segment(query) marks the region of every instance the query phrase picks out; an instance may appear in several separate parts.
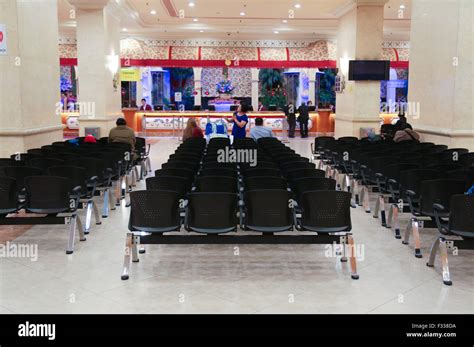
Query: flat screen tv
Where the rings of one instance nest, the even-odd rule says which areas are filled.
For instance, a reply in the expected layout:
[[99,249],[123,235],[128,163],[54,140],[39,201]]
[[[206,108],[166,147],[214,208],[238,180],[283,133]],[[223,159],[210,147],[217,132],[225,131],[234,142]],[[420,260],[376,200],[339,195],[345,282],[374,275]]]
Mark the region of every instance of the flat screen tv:
[[355,81],[375,81],[390,80],[390,61],[376,60],[353,60],[349,62],[349,75],[348,79]]

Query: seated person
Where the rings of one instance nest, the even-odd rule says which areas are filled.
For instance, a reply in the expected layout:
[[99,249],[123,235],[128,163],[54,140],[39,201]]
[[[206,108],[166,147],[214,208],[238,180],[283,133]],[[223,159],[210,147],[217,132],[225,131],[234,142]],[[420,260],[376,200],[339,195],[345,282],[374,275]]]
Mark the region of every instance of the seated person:
[[188,118],[187,124],[186,127],[183,132],[183,141],[185,141],[190,138],[194,137],[201,138],[204,136],[202,130],[197,124],[195,119],[191,117],[192,118]]
[[418,133],[412,129],[411,125],[407,123],[405,123],[400,126],[400,130],[397,131],[393,139],[394,142],[411,141],[419,142],[420,137]]
[[84,143],[97,143],[97,141],[95,137],[93,135],[89,134],[87,135],[86,135],[84,139]]
[[126,119],[122,118],[118,118],[116,122],[116,127],[111,129],[109,134],[108,141],[110,143],[117,143],[115,142],[131,144],[132,148],[132,152],[135,148],[136,138],[133,129],[127,127]]
[[139,109],[141,111],[153,111],[153,109],[151,105],[147,104],[146,99],[142,98],[144,99],[141,99],[141,105]]
[[271,129],[268,127],[263,126],[263,119],[259,117],[255,119],[255,127],[250,130],[250,137],[256,141],[260,138],[267,137],[273,137],[273,133]]

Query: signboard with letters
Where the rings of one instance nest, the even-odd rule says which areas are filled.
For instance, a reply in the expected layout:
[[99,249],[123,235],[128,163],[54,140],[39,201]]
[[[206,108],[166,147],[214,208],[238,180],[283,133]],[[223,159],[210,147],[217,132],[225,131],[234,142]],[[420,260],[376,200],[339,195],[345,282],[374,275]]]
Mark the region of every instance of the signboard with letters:
[[0,24],[0,55],[7,55],[7,40],[6,25],[4,24]]

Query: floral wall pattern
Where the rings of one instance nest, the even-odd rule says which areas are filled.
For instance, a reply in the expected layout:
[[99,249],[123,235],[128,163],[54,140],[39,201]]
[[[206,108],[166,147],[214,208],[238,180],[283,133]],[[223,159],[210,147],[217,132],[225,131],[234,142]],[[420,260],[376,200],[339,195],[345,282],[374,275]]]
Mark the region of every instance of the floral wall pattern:
[[260,59],[263,61],[286,61],[287,59],[287,53],[285,48],[261,48],[260,51]]
[[[235,97],[251,97],[251,70],[244,68],[229,68],[229,78],[235,88],[232,95]],[[201,77],[202,91],[202,96],[207,97],[215,97],[219,96],[216,90],[216,84],[223,79],[223,68],[203,68]],[[210,92],[207,96],[206,91]]]
[[77,48],[76,44],[59,44],[59,54],[60,58],[77,58]]
[[143,41],[139,40],[131,39],[125,39],[121,41],[121,57],[131,59],[155,59],[164,60],[169,59],[168,55],[169,51],[168,47],[162,46],[154,46],[146,45]]
[[254,61],[258,59],[257,51],[255,48],[235,47],[202,47],[201,52],[201,60],[224,60],[229,59],[234,60],[236,57],[240,60],[245,60]]
[[181,47],[177,46],[179,47],[172,47],[172,54],[171,52],[172,59],[181,60],[197,60],[198,58],[198,52],[199,48],[197,47]]

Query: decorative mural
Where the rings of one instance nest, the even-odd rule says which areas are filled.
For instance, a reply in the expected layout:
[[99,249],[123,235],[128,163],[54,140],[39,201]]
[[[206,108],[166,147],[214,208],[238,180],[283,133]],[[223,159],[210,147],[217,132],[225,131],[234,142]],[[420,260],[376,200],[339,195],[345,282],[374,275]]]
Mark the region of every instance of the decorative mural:
[[[172,59],[181,60],[199,60],[199,47],[201,47],[201,60],[233,60],[237,58],[243,61],[258,61],[258,47],[260,47],[260,61],[287,61],[287,47],[288,49],[290,61],[315,61],[336,60],[337,43],[333,41],[320,40],[315,42],[303,42],[298,45],[294,42],[280,41],[273,41],[273,46],[266,41],[243,41],[169,40],[142,40],[129,38],[121,40],[121,57],[131,59],[149,59],[166,60],[170,59],[169,55],[170,47],[172,47]],[[403,42],[383,42],[382,57],[392,61],[397,61],[397,52],[399,61],[409,61],[409,43]],[[77,58],[77,48],[74,40],[61,39],[59,45],[59,53],[61,58]],[[187,41],[192,41],[193,45],[183,45]],[[289,43],[286,47],[280,45],[284,42]],[[203,46],[195,46],[200,42]],[[229,45],[235,43],[234,47]],[[248,42],[253,42],[252,46]]]
[[[251,97],[252,88],[251,83],[251,70],[246,68],[229,68],[229,79],[235,88],[232,94],[233,97]],[[219,96],[216,90],[216,86],[223,78],[223,68],[203,68],[201,77],[202,91],[202,95],[205,97],[217,97]]]

